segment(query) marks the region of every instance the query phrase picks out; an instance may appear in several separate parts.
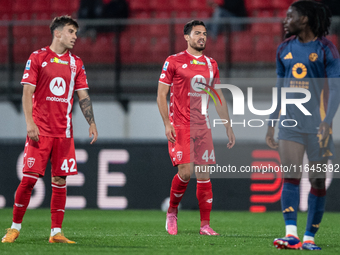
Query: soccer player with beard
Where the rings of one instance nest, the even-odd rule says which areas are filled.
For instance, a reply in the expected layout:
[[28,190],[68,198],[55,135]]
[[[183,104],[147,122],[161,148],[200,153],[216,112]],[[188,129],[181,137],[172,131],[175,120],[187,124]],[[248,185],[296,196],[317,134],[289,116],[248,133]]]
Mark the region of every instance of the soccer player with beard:
[[72,112],[74,91],[78,94],[80,107],[89,125],[89,137],[93,136],[91,145],[97,140],[98,134],[94,118],[91,100],[87,92],[88,88],[85,70],[82,60],[70,52],[76,42],[78,26],[77,22],[68,16],[61,16],[55,18],[49,26],[53,37],[51,45],[32,53],[26,65],[22,80],[23,90],[22,104],[27,126],[27,136],[24,153],[23,177],[16,191],[13,209],[13,220],[11,228],[7,229],[7,233],[2,239],[2,243],[13,243],[19,236],[22,221],[31,197],[32,191],[38,179],[44,176],[47,163],[50,158],[52,169],[51,226],[50,243],[75,243],[64,236],[61,231],[62,224],[64,216],[66,199],[66,176],[77,174],[77,170],[72,125]]
[[[306,115],[293,104],[286,105],[286,115],[281,114],[278,137],[279,143],[274,142],[274,127],[268,126],[266,142],[273,149],[278,148],[282,165],[288,167],[295,166],[296,171],[284,172],[284,181],[281,198],[281,202],[286,228],[286,237],[274,239],[274,246],[279,249],[293,249],[322,250],[314,241],[314,237],[319,228],[325,208],[326,189],[325,182],[328,159],[332,158],[334,151],[334,147],[332,139],[332,121],[338,108],[340,99],[340,88],[339,84],[340,70],[339,54],[335,46],[324,37],[328,34],[331,15],[330,10],[323,4],[312,1],[297,1],[289,7],[284,23],[287,38],[278,48],[277,53],[278,97],[278,107],[275,112],[271,114],[270,119],[278,119],[281,103],[281,88],[288,87],[295,87],[307,89],[311,96],[310,100],[303,105],[310,115]],[[311,188],[308,200],[308,215],[305,233],[302,244],[297,233],[297,214],[299,203],[299,187],[302,171],[308,171]],[[301,98],[301,93],[288,93],[286,98],[295,99]],[[309,166],[302,166],[303,156],[306,150],[309,162]],[[285,127],[281,122],[285,121]]]
[[[201,235],[219,235],[210,226],[210,214],[213,200],[212,187],[210,180],[209,172],[201,171],[196,169],[205,169],[210,164],[215,164],[215,157],[208,115],[202,115],[201,110],[201,101],[202,95],[208,95],[202,89],[214,91],[214,84],[219,82],[219,71],[216,61],[206,56],[202,53],[206,45],[207,33],[205,25],[202,21],[194,20],[184,25],[184,38],[187,42],[187,50],[168,57],[165,62],[159,81],[157,101],[160,113],[164,123],[165,129],[165,134],[168,140],[168,147],[171,160],[174,166],[178,166],[178,173],[173,177],[170,194],[170,205],[167,212],[166,221],[166,230],[171,235],[177,235],[177,220],[178,206],[186,190],[191,174],[195,171],[197,182],[197,196],[200,212],[201,223],[200,232]],[[221,118],[229,121],[225,126],[229,142],[227,146],[230,150],[235,144],[235,137],[230,124],[227,104],[220,88],[215,90],[221,100],[221,104],[217,103],[216,108],[217,112]],[[170,108],[168,113],[167,96],[170,90]]]

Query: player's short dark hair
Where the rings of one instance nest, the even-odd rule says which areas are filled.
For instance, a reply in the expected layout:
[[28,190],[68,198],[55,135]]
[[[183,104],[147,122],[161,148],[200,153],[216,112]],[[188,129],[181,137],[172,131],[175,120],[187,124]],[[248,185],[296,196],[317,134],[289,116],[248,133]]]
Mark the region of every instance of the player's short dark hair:
[[185,23],[184,30],[184,35],[189,35],[191,32],[193,27],[196,26],[201,25],[205,27],[206,27],[203,21],[195,20],[193,20],[191,21],[186,24]]
[[64,16],[55,17],[51,23],[50,25],[50,29],[52,36],[54,31],[54,30],[58,28],[62,28],[67,25],[72,25],[78,29],[79,27],[79,26],[76,20],[72,19],[71,17],[67,15],[62,15]]
[[326,36],[329,32],[329,28],[331,24],[331,19],[332,15],[331,12],[328,7],[324,4],[320,2],[317,2],[309,0],[302,0],[300,1],[295,2],[290,6],[295,7],[295,8],[300,15],[309,17],[308,18],[308,23],[311,28],[312,32],[318,37]]

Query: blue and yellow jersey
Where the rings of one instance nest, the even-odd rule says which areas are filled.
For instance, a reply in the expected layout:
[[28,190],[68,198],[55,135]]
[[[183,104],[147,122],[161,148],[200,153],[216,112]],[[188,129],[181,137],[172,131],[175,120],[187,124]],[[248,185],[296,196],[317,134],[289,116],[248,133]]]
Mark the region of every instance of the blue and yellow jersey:
[[[278,80],[277,84],[279,97],[277,110],[269,117],[272,119],[278,118],[281,104],[281,87],[285,87],[304,88],[310,91],[311,95],[311,99],[302,105],[312,114],[306,116],[296,105],[288,104],[286,110],[286,115],[281,115],[280,120],[280,128],[282,128],[281,121],[287,119],[294,119],[298,124],[290,129],[303,133],[317,133],[321,121],[325,121],[330,124],[334,116],[338,106],[338,101],[331,105],[330,102],[330,93],[338,93],[337,97],[340,97],[339,91],[340,87],[339,79],[334,79],[340,77],[340,65],[339,54],[335,46],[328,40],[324,37],[318,38],[307,43],[301,43],[296,36],[292,36],[279,45],[276,59]],[[306,96],[301,93],[287,93],[287,99],[302,98]],[[286,121],[285,124],[293,126],[295,122]],[[328,109],[332,107],[335,109]]]

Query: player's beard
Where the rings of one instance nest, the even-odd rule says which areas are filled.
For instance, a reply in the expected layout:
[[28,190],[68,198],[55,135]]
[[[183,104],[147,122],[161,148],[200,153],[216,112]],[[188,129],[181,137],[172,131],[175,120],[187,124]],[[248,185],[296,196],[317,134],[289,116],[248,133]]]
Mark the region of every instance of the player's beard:
[[205,49],[206,45],[205,43],[204,46],[200,47],[202,46],[198,46],[195,42],[194,44],[190,44],[190,47],[197,51],[203,51]]

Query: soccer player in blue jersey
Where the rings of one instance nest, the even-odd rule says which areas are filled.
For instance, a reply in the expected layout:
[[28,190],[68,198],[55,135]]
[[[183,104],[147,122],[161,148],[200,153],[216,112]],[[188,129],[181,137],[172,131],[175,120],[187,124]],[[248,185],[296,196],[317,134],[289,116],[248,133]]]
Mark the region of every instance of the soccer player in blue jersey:
[[[293,166],[291,172],[284,173],[284,181],[281,198],[281,202],[286,228],[286,237],[274,239],[274,246],[279,249],[295,249],[322,250],[314,243],[314,237],[319,228],[324,211],[326,194],[325,181],[325,163],[333,156],[332,127],[332,120],[338,108],[340,99],[340,84],[338,83],[340,75],[340,65],[339,54],[335,46],[326,38],[331,21],[331,12],[324,4],[312,1],[299,1],[294,3],[289,7],[284,23],[284,28],[287,38],[277,49],[277,68],[278,106],[275,112],[271,114],[270,119],[278,119],[281,108],[281,88],[290,87],[295,87],[307,89],[311,96],[310,100],[302,105],[311,115],[302,112],[295,104],[286,105],[286,114],[281,114],[279,125],[278,144],[274,139],[274,127],[269,123],[266,139],[266,143],[272,148],[278,148],[281,160],[283,166]],[[297,214],[299,203],[299,187],[302,171],[308,171],[311,188],[308,200],[308,215],[305,233],[302,244],[297,233]],[[301,100],[305,95],[296,92],[287,94],[287,98]],[[306,150],[309,162],[309,166],[302,166],[303,156]]]

